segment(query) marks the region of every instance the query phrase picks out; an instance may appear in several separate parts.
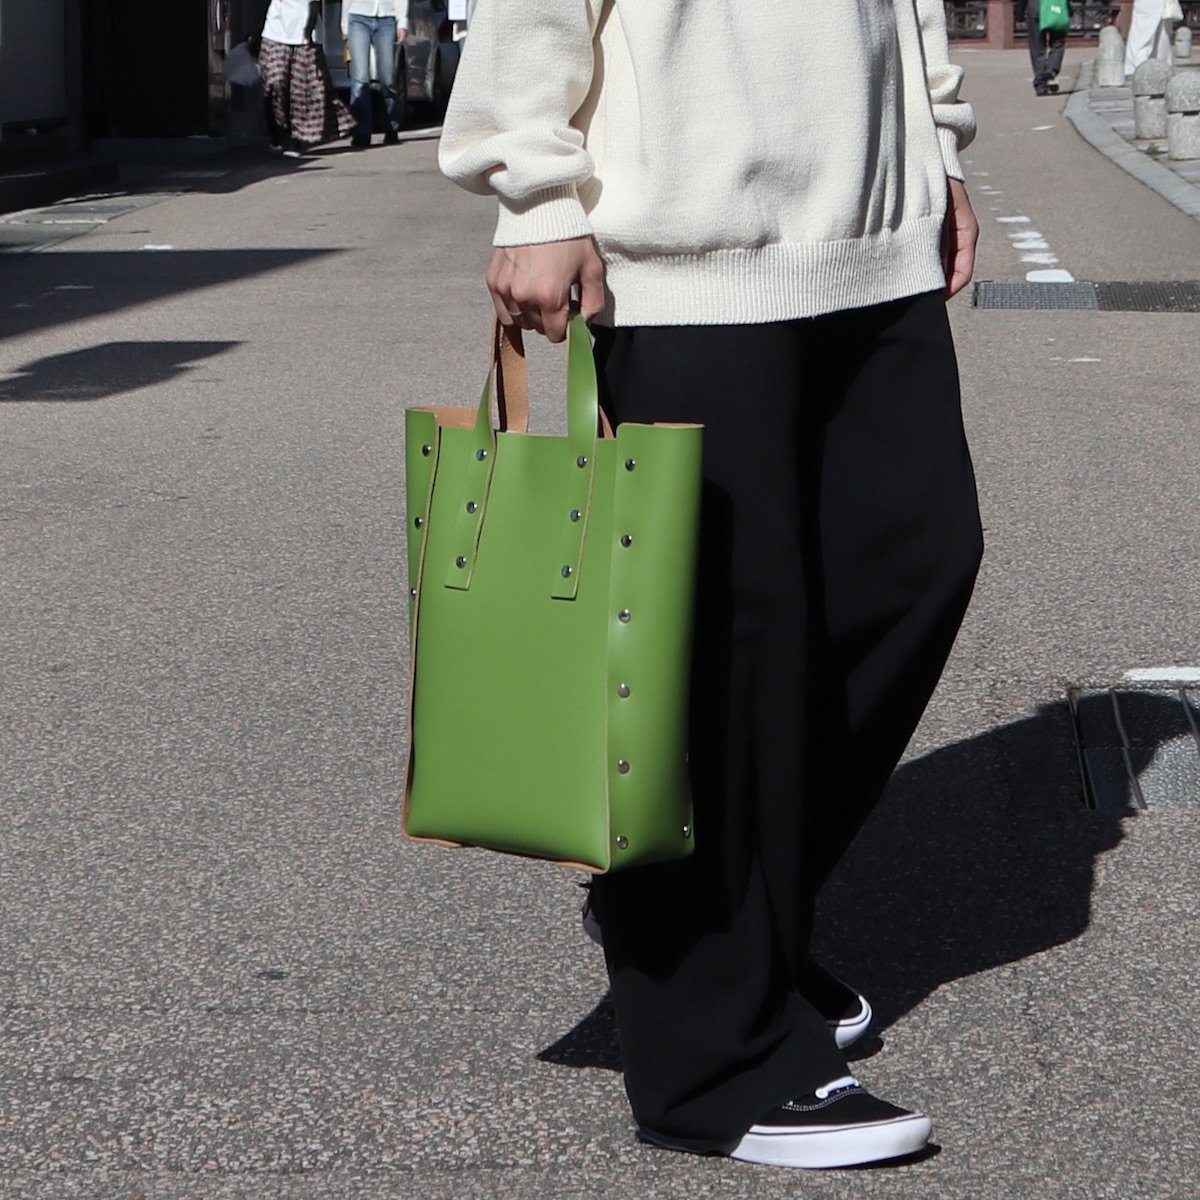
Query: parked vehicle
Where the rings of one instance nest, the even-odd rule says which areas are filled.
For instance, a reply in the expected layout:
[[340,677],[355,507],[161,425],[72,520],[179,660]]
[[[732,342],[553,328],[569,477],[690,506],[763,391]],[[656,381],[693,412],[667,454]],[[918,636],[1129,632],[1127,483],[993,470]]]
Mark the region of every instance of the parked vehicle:
[[[443,113],[452,88],[467,27],[466,6],[462,0],[411,0],[408,38],[396,46],[396,86],[403,125],[410,104],[421,106],[436,118]],[[342,50],[341,21],[341,3],[330,3],[324,8],[324,46],[335,89],[348,93],[350,86],[349,67]],[[376,128],[382,130],[382,96],[375,96]],[[377,72],[372,58],[372,90],[378,93]]]

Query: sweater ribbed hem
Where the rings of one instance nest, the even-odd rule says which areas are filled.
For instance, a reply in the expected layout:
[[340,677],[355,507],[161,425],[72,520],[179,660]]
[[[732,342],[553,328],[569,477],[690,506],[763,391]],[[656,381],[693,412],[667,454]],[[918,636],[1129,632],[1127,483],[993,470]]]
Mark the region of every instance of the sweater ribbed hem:
[[942,216],[921,217],[900,231],[854,240],[806,244],[775,244],[753,249],[720,250],[707,253],[639,256],[605,247],[603,236],[599,239],[607,270],[609,306],[598,319],[601,324],[621,326],[662,325],[754,324],[800,318],[871,305],[944,288],[945,279],[939,251]]

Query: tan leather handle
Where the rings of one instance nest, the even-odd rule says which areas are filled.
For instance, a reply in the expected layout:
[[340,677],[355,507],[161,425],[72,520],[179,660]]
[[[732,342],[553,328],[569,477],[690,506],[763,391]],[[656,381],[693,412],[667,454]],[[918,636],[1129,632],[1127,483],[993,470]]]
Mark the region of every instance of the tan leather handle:
[[[494,330],[492,355],[499,420],[498,429],[524,433],[528,431],[529,409],[528,369],[521,329],[517,326],[504,326],[497,319]],[[610,438],[614,436],[612,425],[606,413],[600,407],[598,415],[599,424],[598,431],[601,437]]]
[[493,341],[493,364],[500,429],[523,433],[528,431],[529,407],[528,372],[521,330],[516,326],[505,326],[496,320]]

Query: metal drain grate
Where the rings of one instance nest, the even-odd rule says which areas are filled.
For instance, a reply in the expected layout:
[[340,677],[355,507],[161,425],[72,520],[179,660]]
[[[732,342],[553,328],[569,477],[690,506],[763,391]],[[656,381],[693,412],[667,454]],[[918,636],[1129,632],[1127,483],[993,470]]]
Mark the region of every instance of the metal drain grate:
[[1200,312],[1200,280],[1177,281],[1034,282],[1026,281],[980,281],[974,285],[974,306],[981,309],[1038,310],[1079,310],[1137,312],[1186,313]]
[[1068,689],[1068,702],[1073,718],[1084,791],[1088,807],[1105,811],[1127,811],[1131,808],[1158,810],[1200,806],[1200,690],[1187,685],[1157,688]]
[[981,281],[975,284],[974,299],[975,307],[982,309],[1042,310],[1054,309],[1099,310],[1099,304],[1095,284],[1083,282],[1041,283],[1022,281]]
[[1102,311],[1189,313],[1200,312],[1200,281],[1165,281],[1161,282],[1108,282],[1096,284]]

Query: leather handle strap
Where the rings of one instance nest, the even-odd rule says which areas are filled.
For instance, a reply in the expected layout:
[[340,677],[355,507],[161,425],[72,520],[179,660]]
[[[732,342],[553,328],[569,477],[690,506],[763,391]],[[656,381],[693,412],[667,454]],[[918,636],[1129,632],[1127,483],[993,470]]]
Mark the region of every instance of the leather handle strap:
[[[492,366],[482,392],[473,432],[471,456],[465,464],[463,488],[453,536],[454,552],[446,570],[444,586],[460,591],[471,587],[491,484],[499,432],[527,433],[528,427],[528,372],[520,330],[497,323],[494,328]],[[600,411],[590,332],[577,312],[571,319],[568,331],[567,398],[567,433],[564,460],[564,493],[561,500],[563,526],[549,581],[552,597],[571,601],[577,595],[596,467],[596,443],[602,432],[612,437],[611,427]],[[496,394],[499,428],[493,422],[491,397]]]
[[492,373],[494,377],[500,430],[528,432],[529,403],[528,372],[521,330],[516,326],[505,326],[496,320],[492,348]]

